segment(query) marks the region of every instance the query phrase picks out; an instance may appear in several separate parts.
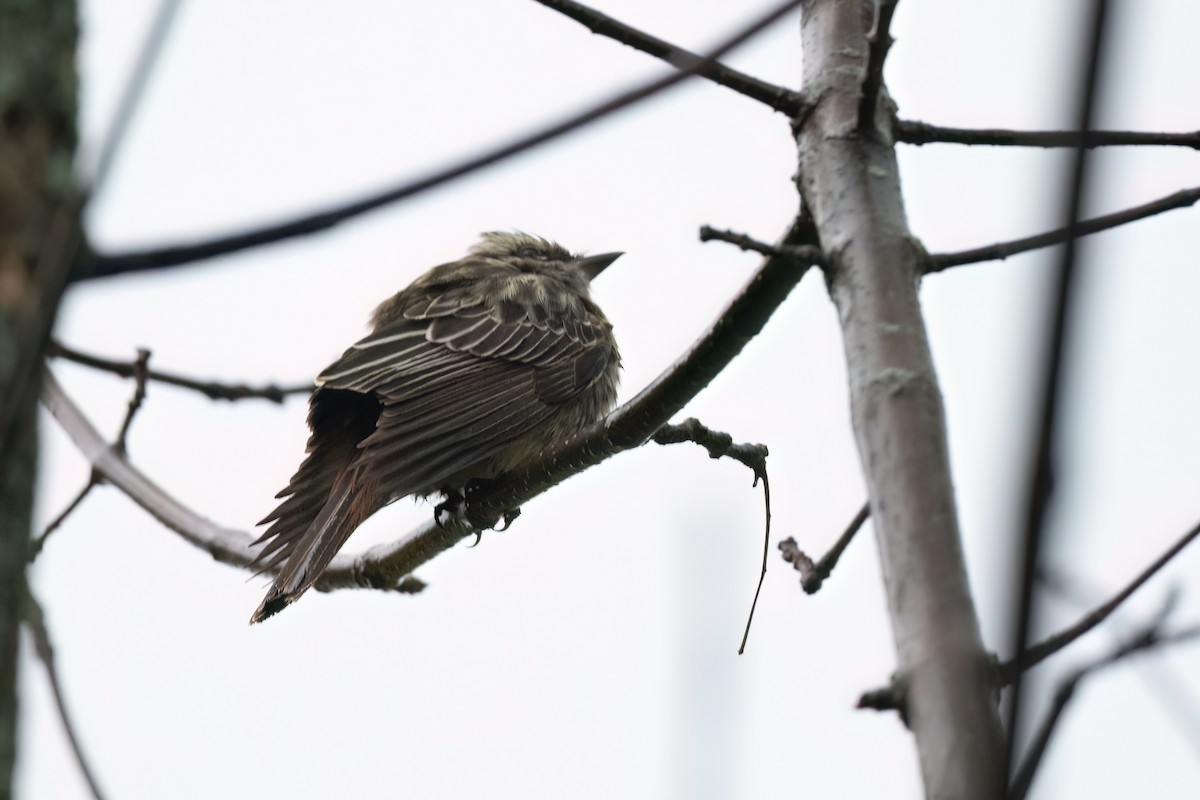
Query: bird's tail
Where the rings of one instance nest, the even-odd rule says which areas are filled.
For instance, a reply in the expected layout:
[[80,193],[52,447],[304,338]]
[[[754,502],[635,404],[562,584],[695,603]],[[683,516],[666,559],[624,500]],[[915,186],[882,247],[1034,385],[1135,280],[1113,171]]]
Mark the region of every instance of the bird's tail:
[[337,479],[327,501],[302,537],[292,549],[270,588],[251,618],[251,623],[258,623],[273,615],[292,603],[311,587],[354,530],[378,508],[372,502],[375,493],[363,484],[357,470],[347,470]]

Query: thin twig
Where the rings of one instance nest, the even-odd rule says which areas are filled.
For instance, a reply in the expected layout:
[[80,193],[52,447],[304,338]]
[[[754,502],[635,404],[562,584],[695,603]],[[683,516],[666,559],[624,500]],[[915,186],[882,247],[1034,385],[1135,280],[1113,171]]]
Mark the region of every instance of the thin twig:
[[129,402],[127,410],[114,446],[122,453],[127,452],[127,437],[134,418],[145,400],[148,375],[148,363],[152,352],[144,348],[139,348],[137,352],[137,358],[134,363],[133,376],[136,383],[134,393]]
[[1126,131],[1091,131],[1086,134],[1078,131],[1026,131],[1006,129],[974,129],[943,127],[910,120],[897,120],[894,127],[895,139],[900,142],[917,145],[932,143],[952,143],[968,145],[1055,148],[1066,147],[1141,146],[1175,146],[1200,149],[1200,131],[1178,133]]
[[[539,462],[495,481],[474,497],[472,518],[497,517],[573,475],[626,450],[641,445],[721,372],[761,330],[806,272],[790,258],[770,256],[719,316],[680,358],[634,398],[610,414],[607,419],[546,454]],[[48,371],[43,386],[42,401],[93,467],[167,527],[221,562],[252,569],[256,553],[250,545],[254,538],[246,532],[220,526],[181,504],[109,446],[53,377]],[[335,558],[315,585],[322,591],[349,588],[370,588],[402,592],[406,575],[473,533],[467,522],[454,519],[438,524],[432,519],[393,542],[377,546],[357,555],[342,554]],[[807,241],[812,229],[807,219],[798,219],[780,243],[793,246]]]
[[[1179,675],[1178,670],[1170,664],[1159,661],[1138,672],[1138,677],[1149,692],[1155,696],[1161,708],[1179,729],[1180,737],[1190,745],[1196,755],[1200,757],[1200,700],[1189,684],[1189,680]],[[1041,564],[1038,575],[1039,585],[1062,600],[1075,606],[1089,606],[1094,604],[1094,598],[1102,593],[1081,584],[1079,577]],[[1119,618],[1114,618],[1110,636],[1117,643],[1123,641],[1139,627]]]
[[326,230],[365,213],[412,197],[510,158],[630,107],[686,80],[765,29],[800,5],[803,0],[785,0],[722,42],[703,58],[678,71],[644,84],[510,143],[498,146],[426,176],[364,198],[289,220],[193,243],[115,255],[93,254],[90,266],[91,276],[103,276],[191,263]]
[[689,418],[679,425],[666,424],[653,434],[651,440],[658,444],[665,445],[683,442],[692,442],[705,447],[710,457],[716,459],[727,457],[738,461],[753,470],[755,487],[761,479],[764,489],[765,521],[762,565],[742,639],[738,651],[739,656],[744,653],[753,618],[767,569],[771,523],[771,506],[769,480],[766,465],[768,450],[764,444],[734,444],[731,435],[710,429],[694,418]]
[[744,251],[770,256],[781,256],[793,258],[805,265],[825,266],[826,261],[820,249],[811,245],[775,245],[763,242],[744,234],[728,230],[717,229],[704,224],[698,233],[701,242],[720,241],[732,244]]
[[835,543],[819,561],[815,562],[799,547],[794,538],[790,537],[779,544],[783,559],[788,562],[801,574],[801,586],[806,594],[814,594],[822,588],[823,583],[830,575],[847,547],[870,516],[870,504],[865,502],[850,523]]
[[951,267],[993,260],[1002,260],[1014,255],[1067,242],[1071,237],[1089,235],[1133,222],[1171,210],[1190,207],[1200,201],[1200,187],[1179,191],[1151,202],[1114,213],[1078,222],[1072,228],[1064,227],[1033,236],[957,252],[929,255],[928,260],[927,274],[941,271]]
[[1046,713],[1012,781],[1009,792],[1009,800],[1023,800],[1027,795],[1057,725],[1080,683],[1086,678],[1131,656],[1168,645],[1180,644],[1200,639],[1200,624],[1171,633],[1162,633],[1161,620],[1157,620],[1133,638],[1114,649],[1108,656],[1079,669],[1058,686],[1051,707]]
[[869,36],[870,46],[866,74],[864,78],[858,112],[857,126],[860,131],[865,131],[873,126],[880,93],[883,87],[883,72],[888,52],[894,41],[890,34],[890,25],[898,0],[879,0],[874,28]]
[[[279,387],[273,384],[257,387],[248,386],[244,384],[230,384],[198,380],[149,368],[146,373],[147,379],[196,391],[213,400],[262,399],[281,404],[288,395],[309,394],[312,390],[312,384]],[[52,340],[47,346],[47,354],[124,377],[136,377],[136,361],[120,361],[84,353]]]
[[[1021,569],[1015,601],[1016,611],[1010,651],[1017,656],[1025,652],[1035,613],[1034,587],[1038,561],[1047,539],[1047,519],[1053,483],[1055,429],[1060,416],[1060,396],[1066,360],[1066,337],[1071,318],[1074,279],[1077,269],[1077,229],[1087,188],[1089,149],[1076,148],[1074,155],[1064,216],[1067,239],[1053,278],[1052,307],[1046,353],[1042,368],[1035,443],[1035,459],[1024,501],[1024,521],[1019,546]],[[1086,42],[1082,87],[1075,116],[1078,130],[1089,131],[1092,127],[1101,90],[1108,12],[1108,0],[1094,0]],[[1022,708],[1022,678],[1019,672],[1012,684],[1008,715],[1005,774],[1014,775],[1016,745]]]
[[1026,671],[1067,646],[1093,629],[1106,619],[1130,597],[1190,544],[1200,537],[1200,522],[1198,522],[1158,558],[1108,601],[1094,609],[1070,627],[1026,649],[1020,656],[1002,664],[998,672],[1000,684],[1004,686],[1010,685],[1020,673]]
[[78,736],[68,711],[64,694],[56,666],[54,648],[45,621],[43,609],[26,585],[24,593],[23,616],[25,624],[33,639],[35,650],[46,671],[52,694],[65,732],[78,766],[95,800],[103,800],[104,795],[85,756]]
[[[136,380],[136,386],[118,435],[113,447],[123,455],[127,453],[127,438],[134,418],[145,400],[150,351],[139,348],[137,360],[133,363],[133,374]],[[93,468],[86,484],[75,497],[57,517],[49,523],[41,535],[33,541],[28,559],[31,563],[40,555],[49,536],[62,525],[70,514],[72,514],[92,489],[104,483],[104,478],[101,472]]]
[[41,534],[31,544],[28,560],[32,562],[39,556],[51,534],[55,532],[76,509],[94,488],[104,481],[102,477],[97,471],[93,470],[88,481],[76,495],[67,505],[46,527]]
[[698,64],[695,74],[756,100],[790,117],[798,115],[804,104],[800,93],[789,88],[768,83],[718,62],[702,64],[703,58],[683,48],[655,37],[649,34],[572,0],[535,0],[540,3],[580,23],[596,34],[604,36],[643,52],[681,69]]

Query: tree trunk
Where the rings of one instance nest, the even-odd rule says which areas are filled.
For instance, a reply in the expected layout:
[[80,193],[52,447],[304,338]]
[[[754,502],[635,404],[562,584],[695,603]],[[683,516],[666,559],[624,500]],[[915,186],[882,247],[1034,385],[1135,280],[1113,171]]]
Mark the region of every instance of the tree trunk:
[[804,95],[816,105],[798,124],[801,191],[815,221],[822,246],[831,257],[830,290],[839,312],[848,367],[854,429],[870,495],[871,512],[885,581],[898,662],[897,685],[902,691],[908,722],[915,738],[928,799],[1000,798],[1004,790],[1003,741],[989,659],[982,644],[962,553],[948,455],[944,410],[917,296],[924,256],[907,229],[885,92],[871,124],[859,131],[858,114],[875,5],[871,0],[810,0],[803,8]]
[[0,552],[0,798],[11,798],[18,737],[16,664],[37,459],[36,401],[43,334],[57,306],[57,292],[43,292],[48,260],[44,258],[53,218],[71,193],[76,104],[75,54],[77,38],[76,8],[73,0],[0,0],[0,161],[0,412]]

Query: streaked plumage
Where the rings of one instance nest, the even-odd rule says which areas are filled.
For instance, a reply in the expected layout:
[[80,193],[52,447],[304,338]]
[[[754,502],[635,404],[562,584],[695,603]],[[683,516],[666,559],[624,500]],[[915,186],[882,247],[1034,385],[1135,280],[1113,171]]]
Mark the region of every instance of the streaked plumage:
[[308,455],[287,487],[276,496],[284,500],[261,524],[272,523],[256,544],[264,544],[256,564],[278,575],[250,621],[258,622],[281,610],[309,589],[352,532],[375,511],[404,496],[459,491],[471,480],[490,478],[509,470],[600,418],[614,404],[620,359],[609,322],[588,295],[589,280],[621,254],[578,257],[556,244],[521,233],[486,233],[464,259],[435,267],[375,310],[372,332],[321,373],[310,401]]

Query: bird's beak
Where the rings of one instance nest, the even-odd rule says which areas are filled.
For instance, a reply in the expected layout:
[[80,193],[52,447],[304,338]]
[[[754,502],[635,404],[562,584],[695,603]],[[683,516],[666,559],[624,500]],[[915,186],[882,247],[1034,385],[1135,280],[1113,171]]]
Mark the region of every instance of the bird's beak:
[[624,254],[621,252],[612,252],[577,258],[574,263],[588,277],[589,281],[594,280],[600,273],[617,259]]

